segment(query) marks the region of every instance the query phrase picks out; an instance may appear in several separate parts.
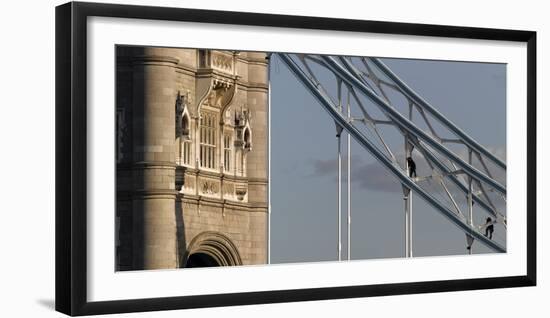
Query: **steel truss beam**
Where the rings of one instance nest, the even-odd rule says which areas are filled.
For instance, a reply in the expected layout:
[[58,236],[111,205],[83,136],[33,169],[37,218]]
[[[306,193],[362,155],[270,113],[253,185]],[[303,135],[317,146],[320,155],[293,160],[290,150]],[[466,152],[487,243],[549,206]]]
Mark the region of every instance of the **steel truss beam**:
[[[363,134],[352,122],[355,121],[375,125],[377,121],[382,124],[389,124],[384,121],[371,118],[363,108],[364,120],[353,120],[343,113],[340,107],[333,101],[313,74],[312,70],[305,62],[304,56],[294,58],[289,54],[278,53],[282,60],[319,103],[329,114],[333,118],[337,125],[341,127],[363,147],[367,150],[395,176],[399,179],[403,186],[415,192],[438,211],[448,218],[452,223],[469,235],[495,251],[505,252],[505,248],[498,243],[485,237],[475,225],[461,214],[453,211],[438,200],[430,193],[411,178],[406,173],[399,165],[389,149],[390,154],[386,155]],[[412,145],[418,149],[426,157],[428,162],[436,167],[460,189],[468,194],[469,188],[456,178],[456,167],[450,168],[432,153],[432,149],[438,150],[446,159],[451,160],[451,165],[457,164],[466,175],[477,181],[489,185],[505,197],[506,189],[495,180],[464,161],[414,124],[398,112],[382,98],[376,94],[368,84],[362,81],[359,74],[350,72],[354,70],[351,64],[347,65],[344,59],[340,60],[344,67],[332,57],[322,56],[306,56],[313,61],[328,69],[337,77],[338,81],[342,81],[354,95],[358,91],[376,104],[389,119],[389,123],[395,126],[402,131]],[[494,208],[475,195],[471,199],[492,214],[496,215]],[[294,59],[301,60],[304,65],[299,65]],[[475,147],[482,147],[475,143],[470,143]],[[392,84],[393,88],[400,87]],[[382,142],[386,146],[381,137]]]

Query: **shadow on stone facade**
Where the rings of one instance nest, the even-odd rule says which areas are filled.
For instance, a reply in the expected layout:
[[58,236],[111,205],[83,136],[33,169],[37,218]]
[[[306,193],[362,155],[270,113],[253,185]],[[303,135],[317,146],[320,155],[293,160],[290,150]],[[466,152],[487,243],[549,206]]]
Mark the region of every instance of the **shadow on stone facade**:
[[185,233],[185,229],[183,215],[183,211],[182,206],[181,199],[176,199],[175,209],[176,231],[177,244],[178,258],[179,267],[182,268],[186,266],[184,261],[186,254],[186,246],[187,246],[185,237],[186,237]]

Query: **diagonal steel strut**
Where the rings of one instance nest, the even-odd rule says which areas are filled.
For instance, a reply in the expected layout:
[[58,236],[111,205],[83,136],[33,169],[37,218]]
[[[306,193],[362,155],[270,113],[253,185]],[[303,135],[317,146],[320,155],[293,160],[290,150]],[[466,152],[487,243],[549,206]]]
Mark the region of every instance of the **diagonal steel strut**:
[[384,113],[402,129],[408,133],[422,140],[454,162],[462,168],[466,173],[479,180],[489,185],[502,194],[506,195],[506,188],[496,181],[463,160],[425,132],[420,129],[391,106],[368,87],[359,79],[357,78],[357,74],[352,74],[348,69],[354,70],[354,66],[344,60],[346,68],[342,66],[333,58],[329,56],[321,56],[329,68],[347,84],[356,88],[381,108]]
[[506,164],[473,139],[457,126],[440,113],[436,108],[431,105],[413,90],[379,59],[377,58],[369,58],[376,66],[398,86],[405,95],[426,110],[440,122],[462,139],[467,146],[482,154],[501,168],[506,169]]

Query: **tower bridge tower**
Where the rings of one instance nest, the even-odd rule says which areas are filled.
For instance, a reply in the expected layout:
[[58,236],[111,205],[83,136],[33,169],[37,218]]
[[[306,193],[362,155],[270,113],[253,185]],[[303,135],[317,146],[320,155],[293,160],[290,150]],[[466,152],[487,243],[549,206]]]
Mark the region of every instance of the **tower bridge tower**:
[[116,87],[117,123],[116,147],[117,175],[116,183],[117,251],[117,270],[128,270],[259,264],[267,263],[267,225],[268,219],[267,186],[268,138],[267,134],[268,90],[268,61],[264,53],[187,49],[118,46],[117,51]]

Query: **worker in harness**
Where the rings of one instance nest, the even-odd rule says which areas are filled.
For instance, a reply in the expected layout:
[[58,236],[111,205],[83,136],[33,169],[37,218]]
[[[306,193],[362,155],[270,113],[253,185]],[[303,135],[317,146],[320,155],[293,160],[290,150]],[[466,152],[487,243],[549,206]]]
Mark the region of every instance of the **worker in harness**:
[[414,177],[417,177],[416,169],[416,165],[414,161],[411,157],[407,157],[406,162],[407,160],[407,166],[409,170],[409,177],[412,178],[414,173]]
[[494,227],[492,219],[489,216],[486,220],[486,223],[484,224],[485,228],[485,236],[490,238],[491,240],[493,235],[494,229]]

